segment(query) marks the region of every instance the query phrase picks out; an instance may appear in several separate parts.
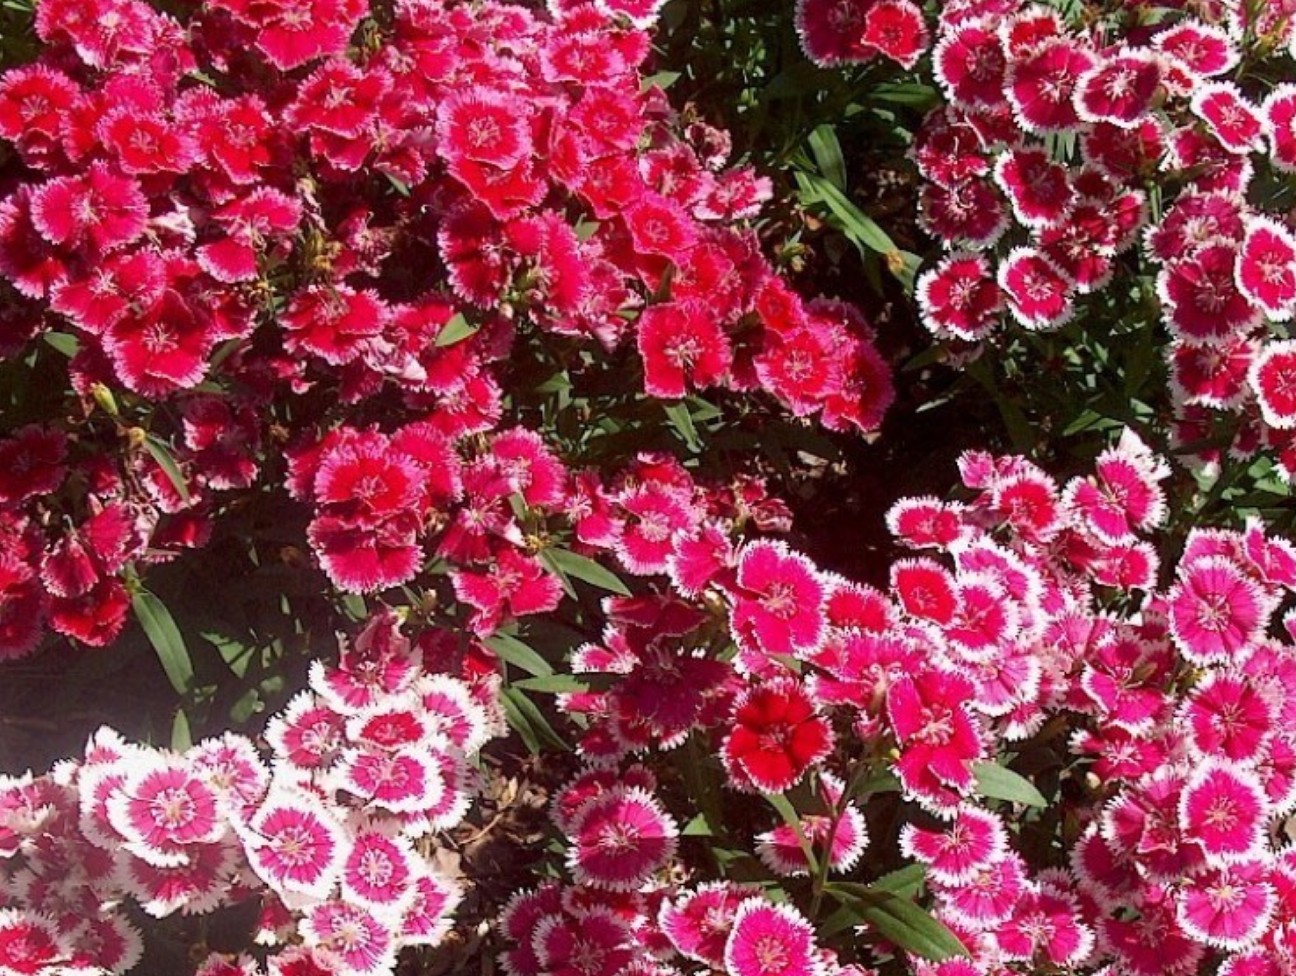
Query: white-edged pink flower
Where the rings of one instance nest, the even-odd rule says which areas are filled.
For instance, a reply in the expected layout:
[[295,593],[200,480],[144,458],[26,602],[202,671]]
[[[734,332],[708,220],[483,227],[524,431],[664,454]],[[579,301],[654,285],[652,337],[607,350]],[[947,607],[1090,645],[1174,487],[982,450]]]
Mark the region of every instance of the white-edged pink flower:
[[1011,853],[973,871],[969,877],[958,885],[950,886],[933,883],[946,910],[958,921],[977,931],[997,930],[1010,919],[1018,902],[1028,890],[1024,866],[1019,857]]
[[1188,744],[1202,757],[1215,756],[1237,762],[1256,760],[1277,729],[1277,706],[1272,697],[1240,671],[1212,670],[1192,691],[1179,710],[1179,722],[1187,737]]
[[1193,113],[1206,122],[1215,138],[1230,152],[1240,154],[1262,151],[1266,130],[1264,118],[1255,106],[1251,105],[1234,84],[1227,82],[1212,82],[1197,88],[1190,102]]
[[1173,59],[1174,63],[1203,78],[1221,75],[1233,69],[1241,58],[1236,45],[1223,27],[1189,18],[1185,18],[1169,28],[1157,34],[1153,41],[1154,48]]
[[803,555],[791,551],[780,542],[760,540],[744,546],[739,556],[731,626],[749,645],[767,654],[789,655],[813,652],[824,640],[826,586],[815,566]]
[[725,946],[724,968],[732,976],[825,976],[825,967],[815,942],[814,929],[791,904],[773,904],[757,897],[743,902],[738,908]]
[[1284,321],[1291,319],[1296,310],[1296,236],[1285,226],[1269,218],[1254,216],[1247,223],[1246,235],[1237,254],[1236,277],[1238,288],[1250,301],[1262,309],[1271,320]]
[[343,743],[343,719],[337,712],[321,703],[313,693],[303,691],[293,697],[283,709],[268,721],[264,734],[278,761],[298,770],[310,770],[328,767],[336,757]]
[[1296,428],[1296,339],[1266,342],[1252,361],[1248,373],[1248,381],[1254,392],[1264,420],[1271,427],[1282,430]]
[[447,787],[440,765],[426,747],[406,747],[394,751],[367,749],[344,749],[338,776],[338,785],[367,803],[394,813],[419,813],[437,805],[444,798]]
[[999,817],[987,810],[965,804],[958,807],[950,824],[945,830],[927,830],[908,823],[901,830],[899,841],[901,854],[925,865],[929,876],[939,883],[951,886],[964,884],[980,871],[1004,856],[1008,849],[1007,831]]
[[1274,606],[1273,596],[1267,593],[1233,561],[1223,556],[1209,556],[1180,564],[1179,579],[1167,595],[1171,635],[1184,657],[1197,664],[1240,662],[1250,653],[1267,626]]
[[1273,920],[1278,898],[1274,885],[1269,881],[1270,872],[1262,861],[1245,861],[1239,863],[1207,868],[1192,875],[1179,891],[1175,905],[1177,919],[1187,933],[1202,943],[1231,952],[1247,949],[1257,944]]
[[995,939],[1005,958],[1028,963],[1042,958],[1055,967],[1066,968],[1078,966],[1090,956],[1096,943],[1093,931],[1081,922],[1082,914],[1075,897],[1050,885],[1042,884],[1028,889],[1017,902],[1010,918],[994,931]]
[[397,948],[396,936],[389,923],[364,906],[338,901],[327,901],[309,909],[299,925],[305,945],[326,950],[342,962],[342,972],[350,976],[376,976],[391,972],[395,964]]
[[678,830],[675,823],[650,793],[638,788],[615,787],[586,801],[572,818],[568,865],[578,883],[615,891],[633,890],[666,865],[674,855],[677,845]]
[[127,767],[126,775],[119,786],[108,796],[106,810],[108,822],[124,841],[123,847],[132,854],[159,868],[187,863],[189,845],[214,843],[225,833],[227,826],[216,792],[181,761],[156,754],[139,754],[139,765]]
[[686,891],[673,900],[663,900],[656,919],[662,931],[680,953],[690,959],[718,969],[723,966],[725,946],[739,907],[750,897],[749,893],[731,882],[720,881],[701,884],[695,890]]
[[402,945],[436,946],[446,937],[452,926],[454,911],[463,897],[461,889],[452,881],[428,871],[423,871],[415,878],[412,886],[413,896],[402,920],[399,936]]
[[1208,757],[1193,768],[1179,798],[1178,823],[1184,834],[1200,847],[1211,864],[1227,864],[1254,856],[1261,851],[1271,814],[1270,803],[1255,773],[1241,765]]
[[276,784],[256,811],[239,831],[251,866],[258,876],[283,897],[302,895],[318,899],[328,898],[340,877],[348,849],[348,842],[344,830],[318,796],[297,788]]
[[342,896],[345,901],[365,905],[376,911],[403,913],[415,897],[414,882],[418,868],[415,853],[409,841],[390,830],[371,824],[355,831],[349,842],[349,848],[341,870]]
[[1057,265],[1040,250],[1030,247],[1019,247],[1010,252],[1000,265],[998,271],[998,283],[1008,300],[1008,306],[1015,319],[1028,329],[1046,331],[1059,328],[1069,320],[1074,312],[1072,298],[1074,287],[1071,281]]
[[1135,128],[1151,109],[1162,81],[1162,69],[1159,61],[1152,53],[1136,50],[1122,50],[1103,58],[1078,79],[1075,97],[1079,117],[1089,123],[1107,122],[1122,128]]

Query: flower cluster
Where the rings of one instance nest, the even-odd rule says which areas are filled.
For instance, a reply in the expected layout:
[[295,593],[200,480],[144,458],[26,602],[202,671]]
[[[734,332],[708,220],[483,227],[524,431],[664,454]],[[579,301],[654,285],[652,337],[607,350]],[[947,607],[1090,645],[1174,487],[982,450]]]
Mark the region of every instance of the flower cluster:
[[[583,730],[578,749],[589,765],[558,792],[551,811],[572,880],[517,897],[501,921],[510,976],[566,973],[573,952],[590,961],[589,973],[696,971],[695,963],[737,976],[805,976],[857,971],[835,942],[818,945],[803,902],[777,904],[720,876],[688,846],[682,822],[701,823],[752,854],[784,885],[855,873],[864,854],[896,867],[899,855],[922,864],[934,913],[957,938],[968,959],[910,962],[920,976],[1037,971],[1033,965],[1090,972],[1283,974],[1295,958],[1290,920],[1296,886],[1290,855],[1272,841],[1274,824],[1296,809],[1296,740],[1290,719],[1296,646],[1270,629],[1283,597],[1296,590],[1296,547],[1254,523],[1244,532],[1197,530],[1164,587],[1152,537],[1166,517],[1166,463],[1128,431],[1086,474],[1061,484],[1021,457],[969,453],[959,462],[966,500],[905,499],[888,516],[895,539],[918,552],[893,564],[887,593],[824,572],[778,541],[734,542],[732,521],[714,520],[678,537],[669,566],[679,594],[607,599],[605,638],[576,651],[572,670],[591,687],[560,696]],[[1020,752],[1060,754],[1064,815],[1077,825],[1056,852],[1027,854],[994,774]],[[885,770],[905,801],[896,849],[878,851],[865,814]],[[797,802],[797,823],[734,818],[734,796],[778,793]],[[689,741],[708,744],[718,761],[698,771],[698,753],[675,759]],[[690,783],[683,797],[659,782],[666,772]],[[859,931],[869,945],[879,937],[866,923]]]
[[[258,941],[270,948],[270,976],[363,976],[390,973],[403,946],[435,945],[444,937],[461,894],[456,880],[439,874],[426,858],[428,838],[459,823],[469,804],[469,759],[493,733],[492,705],[459,678],[424,668],[424,644],[404,637],[392,613],[375,616],[353,643],[344,643],[338,666],[314,665],[310,690],[301,693],[266,726],[267,755],[244,736],[227,733],[179,753],[128,742],[106,727],[91,737],[82,760],[60,763],[49,774],[0,778],[0,863],[6,894],[0,917],[0,971],[38,975],[129,972],[140,959],[144,944],[125,907],[132,902],[148,916],[202,915],[249,900],[259,906]],[[203,976],[254,976],[266,972],[253,958],[214,956],[199,969]]]
[[[859,312],[831,300],[801,301],[762,256],[750,223],[771,191],[767,179],[732,163],[727,133],[679,115],[644,77],[656,4],[558,4],[547,16],[526,5],[404,0],[372,17],[367,2],[205,2],[182,22],[137,0],[41,0],[34,19],[42,56],[0,77],[0,136],[22,161],[0,204],[3,352],[27,351],[37,336],[68,355],[69,421],[33,423],[0,441],[0,657],[25,654],[48,627],[92,646],[112,642],[130,606],[123,579],[180,548],[202,545],[231,494],[278,483],[280,445],[293,444],[288,490],[311,507],[310,543],[331,580],[342,589],[370,592],[411,580],[433,551],[479,574],[498,556],[509,594],[460,579],[463,596],[483,620],[551,607],[555,590],[528,553],[498,554],[513,515],[494,511],[528,477],[527,505],[559,511],[587,500],[565,473],[531,463],[544,450],[505,416],[509,357],[526,341],[594,358],[638,352],[644,393],[673,401],[705,388],[765,392],[790,412],[838,430],[874,430],[891,398],[890,375]],[[472,439],[493,434],[488,457]]]
[[820,67],[834,67],[867,63],[880,55],[907,68],[913,68],[930,45],[930,35],[921,6],[909,0],[797,0],[796,25],[804,53]]
[[[1296,236],[1284,217],[1253,201],[1274,198],[1264,180],[1282,177],[1296,166],[1296,87],[1265,82],[1262,69],[1296,40],[1283,5],[1225,3],[1172,13],[1147,27],[1131,9],[1097,23],[1072,27],[1055,9],[1011,1],[942,4],[932,70],[947,103],[930,114],[918,135],[913,153],[925,182],[920,199],[921,222],[948,252],[921,278],[918,295],[925,324],[939,338],[961,342],[985,341],[1007,318],[1030,330],[1056,330],[1088,306],[1082,300],[1128,280],[1137,258],[1150,263],[1164,328],[1177,435],[1185,444],[1208,440],[1220,412],[1234,415],[1232,452],[1243,458],[1268,449],[1288,476],[1294,469],[1291,430],[1296,424],[1292,385],[1296,350],[1272,328],[1296,313]],[[1221,451],[1209,447],[1196,452],[1202,462],[1219,462]]]

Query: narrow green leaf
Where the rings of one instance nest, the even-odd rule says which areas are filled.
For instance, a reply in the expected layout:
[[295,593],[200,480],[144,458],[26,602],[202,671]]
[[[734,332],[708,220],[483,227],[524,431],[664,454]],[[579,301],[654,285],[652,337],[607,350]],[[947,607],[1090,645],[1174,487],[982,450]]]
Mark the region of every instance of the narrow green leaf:
[[537,652],[527,644],[515,637],[507,634],[498,633],[482,641],[503,660],[535,676],[548,676],[554,673],[551,665]]
[[816,876],[819,870],[817,857],[802,828],[799,815],[788,798],[783,794],[763,793],[764,797],[779,814],[787,826],[792,829],[809,867],[809,872],[812,877]]
[[181,695],[188,691],[192,683],[194,675],[191,659],[181,634],[166,606],[151,592],[140,588],[132,597],[133,610],[156,653],[174,689]]
[[589,684],[570,674],[551,674],[513,681],[512,686],[523,690],[548,694],[574,693],[587,691],[591,688]]
[[478,331],[478,327],[468,322],[462,313],[456,313],[442,328],[438,334],[434,344],[438,347],[444,347],[454,344],[470,337]]
[[511,710],[524,719],[526,725],[530,728],[535,747],[528,743],[533,752],[538,753],[541,745],[548,745],[563,751],[570,751],[571,747],[552,727],[538,707],[522,691],[515,687],[503,689],[502,699],[505,703],[506,718]]
[[507,693],[507,688],[501,696],[500,702],[504,712],[507,724],[517,733],[531,754],[539,754],[541,750],[539,739],[526,716]]
[[222,659],[236,677],[244,678],[253,659],[256,649],[217,632],[205,631],[199,634],[203,639],[216,648]]
[[892,240],[872,218],[865,214],[831,182],[823,177],[813,173],[797,172],[796,178],[803,191],[811,194],[812,202],[821,202],[826,205],[849,238],[859,246],[883,255],[888,255],[898,250]]
[[807,139],[821,174],[840,190],[847,190],[847,177],[843,153],[834,126],[824,123],[815,128]]
[[173,718],[170,746],[174,752],[183,752],[187,750],[193,745],[191,729],[188,716],[184,708],[179,708]]
[[932,961],[939,961],[969,954],[966,948],[953,932],[915,903],[882,888],[848,883],[828,883],[825,889],[880,936],[903,950]]
[[177,492],[186,503],[191,499],[187,483],[167,444],[154,435],[150,434],[144,439],[144,446],[172,483]]
[[1044,807],[1048,806],[1048,801],[1031,782],[1017,773],[993,762],[983,762],[974,765],[973,769],[977,780],[977,795],[987,798],[996,799],[1033,806]]
[[73,335],[56,331],[44,332],[42,337],[46,343],[57,351],[69,358],[75,356],[79,349],[79,340]]
[[925,879],[925,868],[923,864],[915,863],[893,871],[879,878],[871,885],[872,889],[888,892],[900,897],[912,899],[916,897]]
[[368,616],[368,610],[366,602],[362,595],[355,593],[346,593],[341,596],[341,601],[346,612],[353,620],[360,621],[366,620]]
[[631,591],[617,575],[592,559],[565,549],[551,548],[546,551],[553,561],[568,575],[590,584],[623,596],[632,596]]
[[569,576],[563,568],[553,557],[553,549],[546,549],[540,551],[539,556],[542,562],[557,576],[566,595],[573,600],[577,599],[577,594]]
[[702,447],[692,415],[687,405],[681,401],[664,404],[665,412],[672,426],[680,436],[690,451],[697,453],[701,451]]

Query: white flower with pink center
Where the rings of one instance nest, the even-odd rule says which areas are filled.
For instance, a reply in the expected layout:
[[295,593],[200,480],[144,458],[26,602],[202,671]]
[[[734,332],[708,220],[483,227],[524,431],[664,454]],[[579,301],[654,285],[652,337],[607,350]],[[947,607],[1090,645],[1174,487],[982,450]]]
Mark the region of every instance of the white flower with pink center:
[[301,789],[281,785],[274,788],[240,832],[252,868],[261,879],[288,901],[295,895],[303,895],[318,899],[328,898],[340,876],[349,845],[344,831],[318,797]]
[[418,868],[414,851],[409,841],[375,826],[359,829],[352,838],[342,871],[342,892],[344,900],[369,906],[375,910],[403,913],[414,899],[414,881]]
[[325,949],[342,962],[341,972],[350,976],[373,976],[390,973],[395,965],[397,945],[393,930],[367,908],[338,901],[328,901],[310,909],[299,925],[305,944],[310,947]]
[[208,844],[219,840],[227,828],[216,793],[179,760],[149,754],[140,765],[129,769],[121,784],[107,797],[106,812],[108,822],[124,841],[123,847],[132,854],[155,866],[165,867],[183,864],[188,861],[187,846],[194,844]]
[[948,827],[942,831],[932,831],[907,823],[901,830],[899,842],[902,854],[925,865],[929,876],[939,883],[954,886],[966,883],[978,872],[1004,856],[1008,849],[1007,831],[998,817],[986,810],[969,805],[960,805]]
[[376,750],[349,749],[344,752],[338,781],[341,787],[371,805],[396,813],[412,814],[419,813],[435,806],[444,798],[447,788],[443,773],[434,756],[425,747],[419,750],[406,748],[391,752]]

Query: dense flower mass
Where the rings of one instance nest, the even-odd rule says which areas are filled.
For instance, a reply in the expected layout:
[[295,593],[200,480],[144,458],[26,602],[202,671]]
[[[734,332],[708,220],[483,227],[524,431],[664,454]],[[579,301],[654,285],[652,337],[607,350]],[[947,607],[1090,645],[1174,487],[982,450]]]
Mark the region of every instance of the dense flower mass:
[[[457,823],[468,808],[469,762],[498,725],[489,688],[478,689],[424,661],[424,642],[407,639],[391,613],[374,617],[354,642],[344,642],[338,665],[314,669],[310,688],[271,720],[265,731],[269,752],[235,733],[201,741],[182,754],[128,742],[106,727],[93,734],[82,757],[41,776],[0,777],[0,872],[6,884],[6,908],[0,911],[0,971],[39,976],[73,972],[124,973],[135,969],[144,949],[133,904],[148,918],[206,915],[233,904],[251,904],[259,913],[259,942],[269,947],[270,973],[388,974],[401,947],[437,944],[449,929],[451,914],[461,898],[460,882],[439,872],[417,847]],[[257,962],[215,954],[199,970],[204,976],[263,973]]]
[[513,617],[551,610],[560,597],[559,578],[526,547],[511,495],[557,527],[572,510],[624,505],[625,514],[580,541],[605,548],[623,541],[629,571],[658,571],[661,542],[689,519],[665,493],[580,484],[532,431],[510,425],[502,380],[514,350],[538,340],[561,359],[580,342],[594,356],[639,351],[634,387],[671,402],[708,389],[761,390],[799,417],[817,417],[832,430],[875,430],[891,398],[890,375],[859,312],[838,302],[800,300],[763,257],[751,224],[770,195],[769,180],[733,163],[726,133],[673,112],[662,90],[643,82],[658,3],[557,4],[547,13],[525,5],[404,2],[372,11],[367,2],[206,3],[181,21],[136,0],[108,0],[80,6],[49,0],[36,11],[41,57],[0,77],[0,137],[22,162],[0,201],[0,296],[22,313],[6,318],[0,347],[15,353],[42,335],[68,354],[72,423],[33,423],[1,439],[0,657],[29,653],[46,627],[95,647],[113,642],[128,615],[124,581],[148,564],[204,543],[213,521],[242,491],[275,485],[282,469],[268,461],[289,441],[288,492],[310,507],[309,544],[333,585],[370,593],[410,582],[436,557],[455,566],[455,588],[484,632]]
[[[1134,274],[1152,278],[1163,326],[1177,436],[1210,471],[1223,462],[1269,454],[1289,481],[1293,470],[1291,356],[1283,324],[1296,312],[1296,235],[1288,217],[1260,200],[1282,201],[1269,188],[1291,171],[1296,94],[1281,60],[1296,36],[1285,4],[1163,5],[1155,22],[1140,22],[1134,4],[1099,21],[1069,20],[1051,8],[1012,0],[941,4],[931,70],[946,102],[930,113],[916,138],[913,155],[924,181],[920,201],[921,221],[947,252],[921,276],[917,295],[926,326],[940,340],[999,343],[996,332],[1008,320],[1034,331],[1056,331],[1084,310],[1102,308]],[[1225,437],[1227,450],[1197,444]]]

